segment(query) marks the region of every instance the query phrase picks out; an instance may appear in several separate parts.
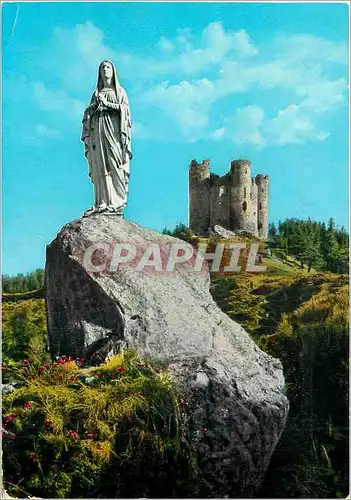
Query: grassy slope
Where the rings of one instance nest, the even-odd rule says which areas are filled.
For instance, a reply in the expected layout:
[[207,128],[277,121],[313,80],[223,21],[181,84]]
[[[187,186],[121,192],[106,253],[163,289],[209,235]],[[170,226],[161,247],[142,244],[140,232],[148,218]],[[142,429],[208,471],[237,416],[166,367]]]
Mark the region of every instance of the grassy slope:
[[[239,242],[244,242],[249,247],[251,243],[259,242],[259,252],[264,255],[260,265],[266,267],[265,272],[251,273],[245,271],[247,259],[247,251],[243,250],[239,262],[243,271],[237,273],[213,273],[211,283],[211,293],[218,304],[230,317],[244,326],[247,331],[255,336],[274,333],[283,312],[291,311],[310,297],[318,289],[319,283],[325,279],[333,279],[331,275],[317,273],[313,268],[308,274],[306,268],[302,269],[294,259],[290,258],[284,262],[274,257],[268,256],[262,241],[248,238],[241,238]],[[279,307],[276,306],[279,300]]]
[[[340,456],[347,466],[347,458],[339,448],[346,447],[347,438],[342,428],[344,419],[337,416],[348,406],[345,400],[346,388],[347,337],[346,333],[349,313],[348,276],[312,271],[308,273],[291,258],[287,263],[267,256],[262,241],[259,249],[264,255],[262,264],[268,267],[265,273],[212,273],[211,291],[218,305],[233,319],[242,324],[262,348],[282,360],[287,383],[288,395],[292,403],[292,419],[281,441],[282,445],[275,455],[277,459],[268,475],[268,486],[261,496],[274,497],[340,497],[346,494],[347,482],[346,473],[338,462]],[[308,361],[305,367],[301,363],[301,355],[305,356],[306,331],[313,344],[317,358],[315,378],[317,385],[325,373],[326,379],[321,383],[326,386],[335,376],[339,378],[335,385],[330,386],[324,396],[330,407],[324,416],[323,409],[318,409],[318,422],[324,427],[325,420],[330,417],[330,444],[324,434],[318,439],[322,444],[322,454],[326,456],[327,465],[325,469],[320,459],[321,453],[318,449],[312,461],[316,470],[311,472],[311,463],[304,448],[294,449],[295,442],[299,447],[300,430],[294,438],[295,429],[303,428],[304,422],[300,420],[301,391],[297,385],[305,376],[297,370],[311,366],[316,360]],[[6,361],[14,357],[18,360],[32,353],[47,356],[42,350],[41,340],[45,332],[45,304],[43,299],[21,297],[17,295],[3,303],[3,351]],[[247,254],[243,251],[239,264],[245,269]],[[14,337],[14,332],[26,332],[24,341]],[[243,237],[235,240],[247,243],[256,241]],[[211,238],[208,242],[213,248],[218,239]],[[335,403],[332,395],[337,392]],[[334,465],[328,467],[329,460]],[[306,400],[306,394],[301,400]]]
[[[31,355],[43,357],[45,360],[48,356],[46,349],[46,319],[45,300],[40,298],[27,298],[22,300],[6,301],[2,302],[2,358],[6,363],[10,363],[21,360]],[[6,372],[2,374],[6,378]]]
[[32,299],[33,298],[44,298],[44,290],[43,288],[35,290],[21,293],[4,293],[2,294],[2,298],[3,302],[15,302]]
[[211,292],[219,306],[233,319],[241,324],[264,350],[282,361],[285,376],[287,392],[291,407],[286,428],[276,450],[260,496],[271,498],[344,498],[348,492],[348,365],[349,285],[348,276],[317,272],[313,269],[309,274],[292,259],[287,262],[278,261],[265,255],[262,263],[268,267],[265,273],[212,274]]

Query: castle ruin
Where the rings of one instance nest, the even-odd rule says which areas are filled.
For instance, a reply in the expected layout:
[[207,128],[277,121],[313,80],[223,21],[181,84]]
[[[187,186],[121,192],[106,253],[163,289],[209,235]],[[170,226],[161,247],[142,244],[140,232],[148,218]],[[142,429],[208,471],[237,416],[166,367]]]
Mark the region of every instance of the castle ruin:
[[267,175],[259,174],[251,178],[251,162],[247,160],[232,160],[229,172],[223,176],[210,173],[210,165],[209,160],[205,160],[200,164],[195,160],[191,161],[189,171],[189,227],[196,235],[207,235],[211,226],[218,225],[235,232],[242,231],[266,239],[268,235],[268,187],[269,179]]

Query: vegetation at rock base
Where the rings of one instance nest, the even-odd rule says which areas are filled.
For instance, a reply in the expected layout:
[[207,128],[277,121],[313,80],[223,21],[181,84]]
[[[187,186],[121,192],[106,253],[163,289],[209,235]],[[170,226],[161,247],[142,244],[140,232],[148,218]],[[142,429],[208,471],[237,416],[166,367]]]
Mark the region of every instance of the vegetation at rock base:
[[11,368],[13,378],[17,380],[19,387],[3,398],[3,443],[5,487],[8,493],[16,497],[36,496],[53,498],[124,497],[144,497],[167,496],[173,488],[173,496],[201,496],[201,480],[197,477],[192,441],[198,438],[198,433],[189,433],[184,411],[184,402],[177,394],[166,372],[141,361],[134,351],[126,350],[97,368],[83,368],[84,359],[74,360],[65,356],[52,363],[33,358],[23,360],[21,364]]
[[[47,349],[47,337],[46,318],[45,303],[44,299],[31,299],[2,303],[2,360],[9,369],[15,366],[24,359],[33,357],[41,362],[48,361],[49,357]],[[9,370],[3,370],[2,376],[3,382],[9,381],[10,375]]]
[[[183,401],[172,385],[165,369],[153,366],[148,360],[140,360],[134,352],[128,350],[100,367],[85,368],[81,360],[61,359],[50,363],[46,345],[45,300],[25,295],[32,292],[27,288],[8,289],[7,299],[3,304],[3,382],[18,383],[3,399],[4,486],[13,497],[24,497],[29,494],[41,497],[165,497],[174,483],[174,496],[195,497],[210,496],[208,486],[198,478],[192,444],[202,430],[192,429],[186,416]],[[274,229],[271,225],[270,250],[260,241],[261,264],[268,267],[265,273],[245,273],[245,250],[241,256],[242,273],[211,272],[211,292],[218,305],[233,319],[242,325],[262,349],[282,361],[290,410],[286,427],[274,453],[259,498],[344,498],[348,493],[348,378],[349,296],[348,275],[335,273],[346,270],[345,246],[349,238],[331,222],[325,229],[326,238],[318,240],[318,258],[311,258],[307,248],[294,249],[291,231],[324,233],[323,226],[306,221],[302,225],[292,219]],[[197,238],[181,223],[174,231],[165,232],[195,244],[207,242],[209,252],[222,238]],[[242,235],[237,241],[249,243],[259,241]]]

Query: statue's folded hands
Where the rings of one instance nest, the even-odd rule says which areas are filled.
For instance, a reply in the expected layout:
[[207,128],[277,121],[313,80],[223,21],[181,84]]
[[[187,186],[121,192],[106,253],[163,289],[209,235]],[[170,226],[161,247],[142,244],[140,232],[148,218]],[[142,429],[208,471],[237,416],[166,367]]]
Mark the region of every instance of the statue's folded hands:
[[99,93],[99,98],[102,104],[107,108],[109,108],[115,110],[120,110],[120,103],[115,103],[109,100],[108,99],[103,93]]
[[118,103],[113,103],[109,101],[106,101],[106,103],[104,103],[107,108],[110,108],[114,110],[120,110],[120,104]]

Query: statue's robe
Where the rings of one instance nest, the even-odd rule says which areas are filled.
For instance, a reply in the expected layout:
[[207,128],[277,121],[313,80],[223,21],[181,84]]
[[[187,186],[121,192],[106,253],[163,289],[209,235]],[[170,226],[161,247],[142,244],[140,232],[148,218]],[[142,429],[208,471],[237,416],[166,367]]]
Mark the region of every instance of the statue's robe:
[[[83,123],[82,140],[85,146],[85,155],[88,161],[90,178],[94,186],[95,207],[98,207],[102,202],[119,209],[123,209],[126,205],[129,181],[131,152],[131,122],[129,105],[126,93],[122,87],[117,86],[116,89],[108,88],[94,91],[89,107],[84,112]],[[98,96],[100,92],[108,101],[107,106],[102,105],[98,106]]]

